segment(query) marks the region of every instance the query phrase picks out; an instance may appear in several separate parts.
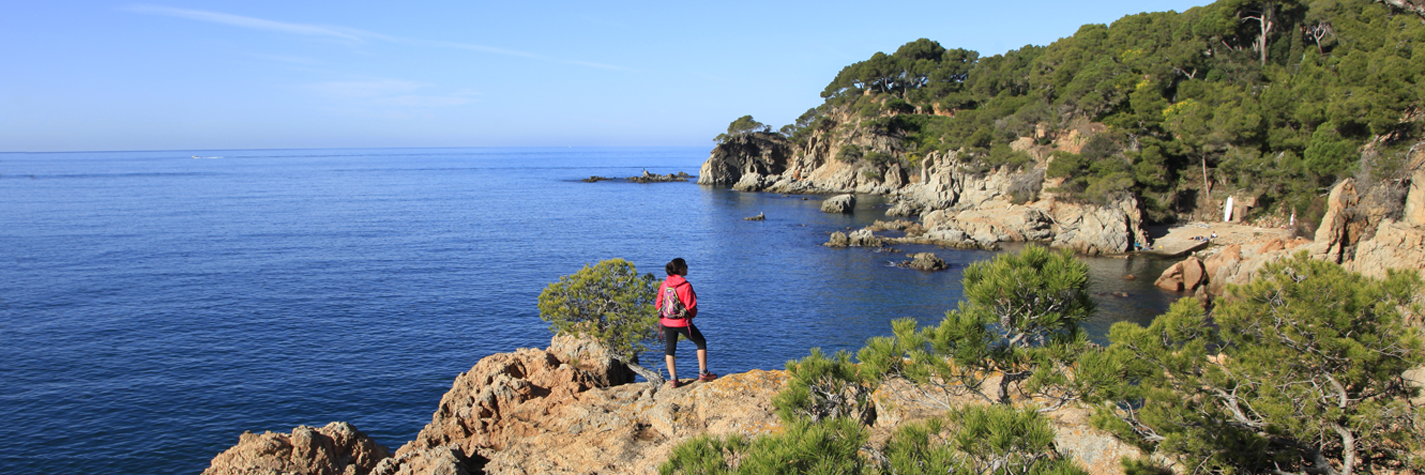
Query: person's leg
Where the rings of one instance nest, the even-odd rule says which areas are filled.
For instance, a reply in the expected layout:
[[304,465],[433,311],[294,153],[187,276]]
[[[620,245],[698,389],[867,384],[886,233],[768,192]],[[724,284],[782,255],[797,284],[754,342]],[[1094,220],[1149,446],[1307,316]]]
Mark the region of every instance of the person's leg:
[[689,331],[689,339],[698,347],[696,352],[699,366],[699,372],[700,376],[708,372],[706,344],[706,340],[697,327],[690,322],[688,327]]
[[675,358],[676,349],[679,333],[678,328],[674,327],[663,327],[665,344],[665,360],[671,382],[677,380]]

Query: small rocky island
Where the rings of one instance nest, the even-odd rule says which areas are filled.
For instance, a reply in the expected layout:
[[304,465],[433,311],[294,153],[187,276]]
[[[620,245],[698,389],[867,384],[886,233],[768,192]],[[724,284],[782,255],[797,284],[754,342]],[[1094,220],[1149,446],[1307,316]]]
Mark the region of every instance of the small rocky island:
[[[651,173],[644,169],[642,175],[632,177],[622,178],[624,181],[636,183],[654,183],[677,182],[688,182],[693,176],[684,172],[672,173],[664,175]],[[602,181],[610,181],[619,180],[620,178],[605,177],[599,176],[592,176],[581,181],[588,183],[594,183]]]

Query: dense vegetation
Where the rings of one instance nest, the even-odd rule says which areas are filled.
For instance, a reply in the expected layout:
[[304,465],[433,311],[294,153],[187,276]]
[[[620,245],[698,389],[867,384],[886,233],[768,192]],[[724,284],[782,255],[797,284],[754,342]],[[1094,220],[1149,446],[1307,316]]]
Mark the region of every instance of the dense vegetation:
[[[1094,310],[1084,297],[1088,269],[1071,256],[1033,247],[967,269],[966,300],[938,325],[917,330],[911,321],[896,321],[893,337],[871,339],[853,363],[845,351],[828,358],[818,349],[802,360],[788,362],[789,386],[772,400],[787,430],[765,437],[698,437],[677,446],[662,473],[970,473],[1014,474],[1083,473],[1054,449],[1052,430],[1042,412],[1076,400],[1097,409],[1094,424],[1192,473],[1342,474],[1424,470],[1425,413],[1407,403],[1418,392],[1403,381],[1400,373],[1425,361],[1418,329],[1406,325],[1406,316],[1419,317],[1421,280],[1415,272],[1393,272],[1384,280],[1369,279],[1302,254],[1265,266],[1258,278],[1246,286],[1230,286],[1222,302],[1209,312],[1196,299],[1183,299],[1146,328],[1128,322],[1114,325],[1107,349],[1084,342],[1076,324]],[[945,416],[899,425],[882,445],[869,443],[869,429],[876,421],[872,390],[893,381],[901,387],[897,395],[944,407]],[[1127,473],[1170,473],[1148,460],[1123,460]],[[996,377],[1004,381],[989,395],[981,384]]]
[[1108,126],[1077,153],[1057,152],[1047,173],[1066,179],[1062,190],[1082,199],[1100,199],[1129,194],[1139,196],[1150,219],[1167,220],[1206,204],[1208,198],[1234,192],[1259,198],[1258,210],[1280,214],[1320,212],[1318,195],[1338,179],[1352,175],[1388,185],[1402,178],[1405,152],[1417,137],[1425,54],[1414,56],[1414,44],[1425,38],[1425,26],[1418,15],[1366,0],[1224,0],[1185,11],[1129,15],[1109,25],[1091,24],[1048,46],[1028,46],[989,57],[922,38],[844,68],[822,92],[825,102],[779,130],[794,142],[805,143],[817,130],[827,130],[852,117],[864,130],[897,138],[901,147],[888,151],[841,150],[837,155],[848,161],[866,160],[871,167],[894,161],[913,167],[929,152],[958,151],[967,164],[992,167],[1029,165],[1031,158],[1007,145],[1021,137],[1045,144],[1096,123]]

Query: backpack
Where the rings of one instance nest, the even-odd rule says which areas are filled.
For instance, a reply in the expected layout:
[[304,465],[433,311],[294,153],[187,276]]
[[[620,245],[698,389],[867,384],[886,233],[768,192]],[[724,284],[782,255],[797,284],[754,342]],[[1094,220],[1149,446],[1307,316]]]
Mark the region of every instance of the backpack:
[[660,317],[674,320],[687,318],[687,309],[683,303],[679,298],[674,287],[665,287],[664,291],[662,304],[659,310]]

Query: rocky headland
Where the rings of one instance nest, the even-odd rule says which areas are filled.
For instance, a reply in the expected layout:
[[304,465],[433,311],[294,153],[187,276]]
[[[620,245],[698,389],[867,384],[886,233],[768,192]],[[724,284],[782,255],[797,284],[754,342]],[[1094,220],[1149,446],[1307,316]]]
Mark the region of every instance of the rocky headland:
[[[632,373],[592,342],[557,335],[546,350],[524,349],[488,356],[457,377],[418,436],[391,453],[346,423],[335,422],[323,428],[298,427],[291,433],[242,434],[238,444],[214,458],[204,475],[293,473],[333,475],[540,474],[655,473],[677,444],[697,436],[739,434],[754,436],[783,430],[770,400],[788,384],[785,372],[756,370],[727,375],[710,382],[696,382],[672,389],[633,381]],[[1057,450],[1094,474],[1122,474],[1121,457],[1142,457],[1141,451],[1090,425],[1090,411],[1070,405],[1047,414],[1053,420]],[[872,444],[883,444],[898,425],[944,415],[945,409],[917,397],[917,388],[895,379],[873,394],[876,415],[872,428]],[[965,404],[982,404],[967,397]]]
[[1074,203],[1059,199],[1051,190],[1061,180],[1044,178],[1052,150],[1077,151],[1084,139],[1076,131],[1046,146],[1027,138],[1014,143],[1015,149],[1037,158],[1037,164],[1022,171],[972,169],[960,161],[957,152],[931,152],[919,160],[919,169],[907,170],[898,162],[881,167],[835,159],[836,151],[847,144],[886,154],[901,154],[903,146],[897,137],[880,134],[860,126],[860,120],[845,112],[829,116],[839,125],[816,130],[804,145],[795,144],[778,134],[757,132],[732,136],[716,147],[701,167],[698,184],[728,186],[740,191],[791,194],[838,194],[823,202],[823,212],[850,213],[855,207],[854,194],[887,195],[892,203],[887,215],[919,218],[925,229],[916,242],[960,248],[996,248],[999,242],[1041,241],[1090,255],[1123,254],[1147,240],[1138,203],[1129,195],[1105,204]]

